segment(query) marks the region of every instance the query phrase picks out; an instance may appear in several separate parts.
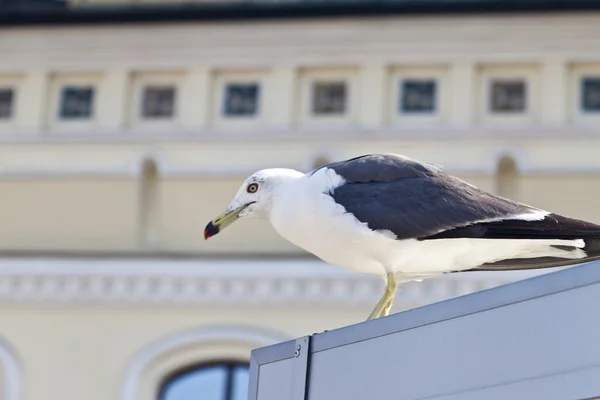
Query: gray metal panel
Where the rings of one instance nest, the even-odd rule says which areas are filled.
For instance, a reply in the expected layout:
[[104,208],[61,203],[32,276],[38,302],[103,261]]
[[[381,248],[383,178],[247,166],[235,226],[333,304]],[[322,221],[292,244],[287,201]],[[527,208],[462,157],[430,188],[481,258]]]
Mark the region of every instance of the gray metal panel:
[[[307,400],[344,399],[352,400],[373,399],[414,399],[459,400],[523,398],[557,400],[593,398],[600,396],[600,346],[597,339],[600,335],[600,320],[596,311],[600,305],[600,262],[594,262],[396,314],[391,316],[314,335],[310,339],[311,353],[309,359]],[[291,385],[293,370],[288,370],[289,378],[278,377],[279,382],[272,382],[268,375],[258,374],[259,366],[275,358],[283,359],[283,352],[265,348],[254,350],[253,355],[260,358],[253,367],[256,371],[251,378],[263,385]],[[281,388],[279,396],[259,398],[250,396],[250,400],[290,399]],[[287,342],[286,357],[291,357],[293,342]]]
[[[286,398],[290,395],[281,397],[280,394],[291,390],[292,362],[296,341],[292,340],[256,349],[251,352],[249,384],[248,389],[248,400],[264,400],[280,398]],[[286,379],[290,384],[285,385]]]
[[255,350],[251,353],[250,372],[248,395],[248,400],[278,400],[282,399],[299,400],[305,400],[308,369],[308,365],[310,357],[310,337],[306,336],[293,341],[289,341]]
[[[575,290],[571,290],[432,324],[317,352],[312,355],[308,400],[343,399],[361,400],[382,399],[397,399],[399,395],[404,400],[442,398],[446,395],[478,390],[480,398],[490,399],[493,392],[502,394],[494,398],[577,399],[581,397],[563,394],[572,392],[571,384],[562,374],[600,367],[600,321],[597,309],[589,304],[600,305],[600,283]],[[600,379],[595,375],[592,379],[579,380],[578,392],[586,395],[582,398],[600,395]],[[509,387],[498,390],[499,386],[551,376],[555,391],[549,394],[543,381]]]
[[306,391],[308,380],[307,381],[310,350],[310,336],[297,339],[294,355],[291,390],[291,400],[306,400]]
[[294,396],[292,384],[292,380],[294,364],[294,360],[291,358],[286,359],[260,366],[260,372],[261,380],[258,386],[257,400],[261,400],[292,399]]
[[428,400],[501,400],[522,398],[525,399],[540,399],[544,400],[553,399],[570,400],[599,399],[597,390],[590,390],[589,383],[600,378],[600,367],[594,367],[592,368],[566,372],[558,376],[554,375],[534,378],[529,380],[514,382],[492,387],[487,387],[476,390],[431,398]]

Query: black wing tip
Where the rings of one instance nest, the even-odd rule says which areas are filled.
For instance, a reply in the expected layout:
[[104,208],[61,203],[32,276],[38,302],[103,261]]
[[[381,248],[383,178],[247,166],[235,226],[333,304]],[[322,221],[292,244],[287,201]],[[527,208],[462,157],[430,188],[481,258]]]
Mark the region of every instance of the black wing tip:
[[504,219],[496,221],[475,223],[470,225],[453,228],[428,236],[419,238],[418,240],[453,239],[461,238],[486,239],[561,239],[565,240],[584,239],[592,240],[600,238],[600,225],[587,221],[566,217],[555,213],[551,213],[540,219]]

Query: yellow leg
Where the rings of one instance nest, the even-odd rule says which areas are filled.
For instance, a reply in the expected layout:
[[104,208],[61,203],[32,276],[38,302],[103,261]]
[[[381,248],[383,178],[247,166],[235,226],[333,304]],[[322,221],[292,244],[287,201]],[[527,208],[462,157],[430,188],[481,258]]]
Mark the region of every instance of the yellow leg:
[[387,273],[387,282],[386,287],[384,293],[382,297],[370,315],[367,320],[373,320],[380,317],[388,315],[391,309],[397,288],[397,283],[395,275],[392,273]]
[[379,317],[388,316],[391,310],[394,300],[394,296],[391,296],[387,304],[385,308],[384,308],[379,316]]

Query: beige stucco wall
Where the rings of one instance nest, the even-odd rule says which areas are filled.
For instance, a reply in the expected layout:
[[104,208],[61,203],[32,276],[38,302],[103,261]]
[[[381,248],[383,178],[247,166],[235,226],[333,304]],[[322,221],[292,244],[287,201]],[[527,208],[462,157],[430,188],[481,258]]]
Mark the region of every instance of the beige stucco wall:
[[[90,176],[41,178],[43,177],[0,178],[0,189],[3,193],[3,200],[0,204],[0,218],[4,221],[0,228],[0,250],[106,251],[113,252],[177,252],[203,254],[263,253],[297,254],[303,252],[279,237],[266,221],[243,220],[208,242],[204,242],[202,235],[205,224],[225,209],[246,175],[236,174],[220,178],[212,177],[203,172],[189,176],[159,176],[156,191],[152,193],[151,206],[142,206],[141,176],[107,177]],[[600,212],[596,206],[600,191],[600,173],[520,172],[517,176],[518,200],[528,204],[571,216],[596,221],[600,221]],[[485,190],[495,192],[497,176],[494,171],[464,172],[457,170],[456,175]]]
[[0,250],[12,250],[22,248],[52,250],[56,251],[83,248],[113,248],[117,250],[135,246],[138,196],[136,182],[129,179],[96,179],[66,178],[54,179],[27,178],[23,179],[0,179],[0,190],[3,194],[0,209],[0,220],[3,221],[0,231]]
[[[155,253],[211,255],[302,254],[282,239],[263,221],[242,221],[207,243],[201,238],[205,223],[226,207],[242,180],[260,167],[290,167],[306,171],[322,154],[332,161],[370,152],[396,152],[437,164],[487,191],[497,190],[496,164],[504,154],[514,159],[518,171],[515,186],[520,201],[560,213],[600,223],[600,137],[598,120],[581,115],[575,108],[577,79],[582,71],[599,72],[600,15],[583,13],[566,15],[536,15],[501,17],[410,17],[250,24],[228,23],[94,27],[13,28],[0,31],[0,82],[15,83],[19,88],[15,121],[0,127],[0,251],[17,251],[27,254],[39,251],[79,252],[103,256],[116,253]],[[22,302],[18,292],[43,288],[18,279],[0,285],[9,301],[0,305],[0,336],[13,348],[22,367],[23,400],[119,399],[127,369],[140,350],[165,337],[189,329],[228,324],[266,328],[295,337],[362,321],[375,303],[366,302],[348,307],[313,305],[241,308],[216,302],[207,308],[161,304],[136,308],[119,301],[84,306],[74,301],[34,304]],[[445,81],[441,120],[418,126],[391,118],[392,77],[397,73],[412,72],[432,68]],[[260,77],[265,83],[265,114],[235,133],[214,116],[220,77],[231,73]],[[345,74],[358,94],[347,122],[323,126],[306,121],[304,111],[306,77]],[[139,76],[166,75],[180,86],[182,107],[175,123],[158,126],[140,125],[131,115],[129,100]],[[484,80],[495,72],[525,74],[533,83],[532,113],[519,122],[490,119],[482,112]],[[72,78],[99,84],[98,111],[92,123],[67,129],[52,119],[56,87]],[[229,344],[223,348],[214,345],[194,350],[192,345],[180,354],[164,354],[141,383],[147,400],[164,368],[177,368],[185,354],[199,358],[233,353],[248,355],[248,347]],[[142,159],[154,159],[159,174],[149,202],[143,193]],[[420,295],[414,301],[397,305],[397,310],[417,305]],[[87,271],[89,265],[83,262],[72,268]],[[441,292],[451,292],[451,286],[435,286]]]
[[[143,145],[129,146],[115,144],[108,146],[77,145],[77,158],[70,162],[67,152],[73,152],[74,145],[56,145],[51,153],[43,145],[31,146],[27,152],[17,145],[0,148],[0,159],[4,159],[4,177],[0,176],[0,188],[4,194],[0,207],[0,250],[41,250],[190,253],[201,254],[240,254],[259,253],[298,254],[303,252],[278,236],[265,221],[241,221],[209,242],[204,242],[202,235],[205,224],[226,208],[243,180],[259,168],[285,166],[306,171],[315,155],[333,148],[333,141],[326,144],[307,140],[294,142],[287,146],[281,142],[218,145],[162,143],[150,152]],[[592,156],[600,142],[589,140],[575,143],[546,140],[542,146],[531,140],[512,141],[509,147],[498,141],[480,139],[468,141],[339,141],[330,155],[333,160],[376,151],[393,151],[442,165],[450,172],[485,190],[496,192],[498,176],[497,165],[501,155],[506,154],[516,160],[516,200],[552,211],[597,222],[600,218],[596,200],[600,194],[600,158]],[[144,178],[139,161],[147,154],[152,154],[157,165],[156,189],[148,194],[142,190]]]
[[[264,223],[244,221],[204,246],[201,233],[205,223],[226,206],[238,186],[249,173],[265,167],[289,167],[307,171],[318,157],[336,160],[371,152],[396,152],[438,164],[488,191],[497,189],[496,167],[501,155],[513,158],[518,168],[519,201],[597,221],[600,217],[592,205],[599,191],[594,177],[600,174],[598,118],[584,115],[576,109],[578,80],[582,73],[600,73],[600,64],[589,55],[600,46],[600,16],[590,13],[513,15],[509,18],[488,16],[360,19],[271,22],[257,24],[215,23],[72,28],[68,27],[3,29],[0,38],[0,82],[17,85],[18,95],[14,121],[0,125],[0,189],[7,193],[0,204],[0,250],[67,250],[71,251],[220,253],[228,252],[295,253],[299,251],[281,239]],[[441,79],[440,116],[421,124],[393,116],[395,79],[403,74],[417,74],[425,71]],[[306,118],[307,84],[312,78],[341,75],[351,82],[350,114],[341,121],[326,125]],[[250,77],[264,83],[264,98],[259,119],[239,125],[219,120],[217,101],[225,77]],[[524,76],[530,84],[528,114],[517,119],[491,117],[484,112],[486,83],[490,76]],[[164,124],[139,123],[131,106],[140,82],[166,79],[177,86],[179,107],[175,120]],[[91,121],[67,127],[54,119],[57,90],[63,82],[88,82],[98,86],[96,111]],[[141,164],[145,157],[156,160],[159,182],[150,202],[142,190]],[[556,193],[560,181],[570,189]]]
[[[270,331],[292,338],[353,323],[370,311],[363,307],[351,311],[327,309],[300,310],[268,309],[238,310],[223,308],[218,310],[200,309],[147,308],[143,309],[105,306],[101,308],[86,308],[66,307],[58,309],[38,308],[0,308],[0,331],[7,342],[18,349],[23,369],[23,400],[45,399],[50,400],[81,399],[97,400],[108,399],[121,399],[123,380],[129,366],[139,351],[164,337],[195,328],[218,326],[243,326]],[[187,361],[200,361],[201,357],[218,356],[212,353],[209,345],[197,353],[200,359]],[[245,352],[244,359],[249,360],[249,353]],[[142,381],[141,386],[151,383]]]
[[559,213],[575,218],[586,219],[600,224],[600,211],[598,206],[600,195],[600,174],[548,174],[546,175],[533,175],[523,177],[520,188],[524,200],[539,207],[554,210]]

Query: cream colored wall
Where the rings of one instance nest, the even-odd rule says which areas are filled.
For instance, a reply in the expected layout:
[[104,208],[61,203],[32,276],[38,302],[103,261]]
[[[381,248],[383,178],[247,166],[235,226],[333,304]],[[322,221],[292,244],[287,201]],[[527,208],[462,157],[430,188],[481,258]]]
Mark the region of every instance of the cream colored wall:
[[[52,216],[40,216],[39,222],[24,221],[19,215],[30,211],[33,196],[51,191],[50,202],[67,206],[69,189],[81,192],[80,203],[99,211],[90,216],[80,209],[82,227],[67,228],[68,245],[75,249],[133,249],[143,235],[139,230],[136,174],[143,156],[156,156],[161,176],[160,201],[152,207],[150,242],[159,249],[192,249],[209,210],[221,210],[237,183],[259,167],[284,166],[307,170],[315,157],[324,154],[334,160],[369,152],[394,151],[445,166],[449,171],[472,176],[487,189],[494,189],[493,175],[497,160],[504,154],[514,157],[522,174],[600,174],[598,120],[576,111],[578,78],[583,73],[600,73],[600,63],[589,55],[600,45],[600,15],[574,13],[561,15],[525,15],[508,18],[480,16],[458,17],[351,19],[332,21],[293,21],[252,24],[190,24],[98,27],[74,28],[13,28],[0,34],[0,78],[15,83],[19,90],[15,122],[0,127],[0,176],[8,178],[9,201],[0,206],[12,221],[0,234],[9,247],[27,249],[65,246],[49,236],[56,219]],[[394,77],[427,73],[441,78],[443,111],[439,119],[419,123],[392,116]],[[241,127],[222,122],[215,111],[223,78],[254,75],[265,83],[264,116]],[[313,77],[341,75],[351,80],[352,114],[330,126],[305,119],[306,83]],[[524,75],[531,83],[532,113],[521,120],[491,118],[482,111],[486,79],[495,75]],[[172,80],[180,88],[180,112],[172,123],[154,125],[137,122],[130,106],[139,81]],[[71,81],[90,82],[99,85],[97,116],[89,123],[68,127],[52,118],[58,85]],[[247,224],[242,224],[228,236],[236,246],[215,239],[213,250],[241,248],[291,250],[262,228],[264,242],[244,242]],[[88,197],[98,190],[120,200],[113,217],[101,217],[108,203]],[[66,175],[103,183],[91,188],[70,189]],[[50,176],[54,178],[28,194],[16,181],[31,182]],[[196,200],[199,210],[188,218],[169,204],[179,201],[191,213]],[[127,189],[112,189],[114,179],[123,181]],[[594,190],[581,186],[582,195],[593,196]],[[93,227],[106,241],[85,232]],[[57,204],[55,209],[57,217],[65,213]],[[33,239],[25,241],[23,234],[31,232]]]
[[[308,21],[262,22],[258,24],[217,23],[70,28],[16,28],[3,30],[0,36],[0,78],[13,79],[20,89],[16,123],[0,131],[9,136],[43,133],[53,137],[69,132],[79,136],[98,136],[106,140],[106,134],[127,130],[129,137],[144,137],[144,129],[137,124],[128,108],[137,77],[171,76],[182,89],[179,99],[184,106],[176,121],[157,133],[162,136],[203,132],[201,137],[222,138],[213,131],[225,129],[213,111],[220,87],[218,77],[251,74],[265,80],[265,106],[259,122],[251,124],[257,131],[301,126],[308,130],[315,129],[314,124],[302,117],[306,99],[305,82],[313,77],[342,74],[349,79],[352,89],[352,113],[337,124],[355,129],[413,127],[413,122],[392,117],[390,91],[396,75],[430,72],[444,80],[442,98],[443,116],[426,124],[451,126],[475,137],[482,133],[475,126],[497,129],[498,125],[522,132],[524,128],[540,125],[546,128],[568,126],[580,128],[597,126],[598,118],[584,115],[573,106],[578,98],[576,79],[584,72],[598,73],[600,64],[592,55],[600,45],[600,16],[588,12],[551,15],[514,15],[510,18],[482,16],[456,17],[439,16],[426,18],[397,17]],[[488,77],[495,75],[524,75],[531,83],[531,113],[520,119],[490,117],[482,107]],[[97,117],[90,124],[78,124],[74,129],[55,121],[51,107],[59,84],[71,80],[99,84]]]
[[541,175],[523,176],[520,186],[523,200],[539,207],[549,209],[564,215],[600,223],[600,211],[598,206],[600,197],[600,174],[539,174]]
[[0,190],[2,197],[0,208],[0,218],[2,222],[0,230],[0,250],[28,249],[57,251],[86,248],[97,249],[112,249],[117,250],[130,248],[136,245],[136,236],[138,192],[136,182],[130,179],[86,179],[78,178],[38,179],[0,179]]
[[[595,205],[600,191],[600,159],[593,156],[598,144],[593,140],[568,142],[545,140],[543,146],[532,140],[514,140],[507,147],[501,141],[480,139],[469,141],[398,141],[293,142],[291,146],[282,141],[245,144],[235,142],[225,145],[192,143],[185,146],[171,142],[153,146],[135,145],[80,145],[56,146],[51,153],[39,145],[13,145],[0,148],[0,158],[4,160],[4,178],[0,179],[3,200],[0,204],[0,216],[5,223],[0,226],[0,250],[52,250],[128,252],[177,252],[195,254],[256,253],[301,254],[300,250],[279,237],[265,221],[241,221],[207,243],[201,237],[206,223],[225,209],[245,177],[259,168],[281,166],[306,170],[319,149],[337,159],[375,151],[398,152],[444,166],[447,170],[485,190],[496,192],[497,165],[501,155],[507,154],[515,159],[518,171],[518,201],[600,223],[600,212]],[[148,194],[141,191],[143,177],[139,161],[146,154],[154,154],[158,173],[156,191]]]
[[[396,152],[438,164],[483,189],[495,191],[497,163],[504,154],[515,159],[518,170],[518,200],[564,214],[600,222],[597,206],[600,193],[599,125],[572,107],[579,74],[600,71],[595,52],[600,46],[600,16],[592,14],[547,16],[394,18],[249,24],[228,23],[94,27],[14,28],[0,33],[0,80],[19,85],[15,122],[0,128],[0,250],[55,250],[109,253],[128,252],[158,252],[201,255],[245,253],[296,254],[303,253],[278,237],[265,222],[242,221],[205,244],[201,234],[206,222],[224,209],[244,177],[260,168],[278,166],[309,170],[315,158],[341,159],[370,152]],[[140,350],[172,333],[219,324],[244,324],[273,329],[295,337],[356,322],[369,313],[371,304],[347,308],[319,307],[232,309],[216,303],[212,308],[182,306],[135,308],[121,303],[83,306],[68,302],[56,307],[16,303],[0,306],[0,333],[16,351],[23,368],[24,400],[119,399],[127,366]],[[416,124],[391,116],[392,77],[418,73],[425,68],[444,79],[443,112],[439,120]],[[265,82],[265,114],[240,131],[218,119],[214,109],[222,77],[237,73],[260,76]],[[523,73],[534,82],[534,112],[519,122],[490,119],[480,108],[481,94],[490,73]],[[346,120],[324,126],[305,120],[307,78],[344,73],[358,97],[353,98],[353,112]],[[173,124],[150,126],[136,121],[128,103],[140,79],[157,77],[174,79],[181,89],[181,110]],[[53,119],[51,109],[58,84],[75,79],[99,84],[98,115],[91,123],[67,128]],[[175,369],[183,354],[206,355],[240,351],[247,355],[248,347],[231,345],[164,355],[163,361]],[[144,197],[141,168],[144,157],[156,161],[158,175],[155,188]],[[158,360],[144,377],[142,394],[150,394],[165,364]]]
[[[90,400],[121,399],[127,368],[142,349],[168,336],[195,328],[199,329],[217,326],[230,326],[237,329],[241,326],[275,332],[289,339],[357,322],[362,315],[369,312],[366,308],[360,307],[354,310],[338,310],[322,307],[313,310],[271,309],[231,309],[224,307],[217,310],[189,308],[135,308],[102,306],[102,308],[71,307],[51,308],[0,308],[0,331],[6,341],[19,350],[19,356],[24,371],[22,400],[47,400],[86,399]],[[235,350],[235,343],[227,346],[228,350],[215,354],[213,350],[219,346],[217,342],[197,349],[192,344],[180,350],[165,354],[152,364],[167,362],[170,357],[176,357],[182,351],[197,355],[185,363],[224,355]],[[152,399],[156,392],[150,393],[157,381],[141,381],[140,388],[147,396],[140,396],[135,399]],[[248,345],[251,350],[253,345],[240,342],[237,346],[243,346],[243,359],[249,360]]]

